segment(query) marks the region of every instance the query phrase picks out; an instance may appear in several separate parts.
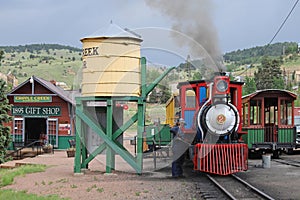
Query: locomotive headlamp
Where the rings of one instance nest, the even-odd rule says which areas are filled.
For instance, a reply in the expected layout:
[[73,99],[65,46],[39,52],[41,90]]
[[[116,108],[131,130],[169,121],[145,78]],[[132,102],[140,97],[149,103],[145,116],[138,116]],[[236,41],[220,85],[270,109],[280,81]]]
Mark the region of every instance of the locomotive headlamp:
[[228,83],[224,80],[220,80],[216,83],[216,87],[218,91],[218,92],[222,92],[222,93],[227,91],[228,87]]

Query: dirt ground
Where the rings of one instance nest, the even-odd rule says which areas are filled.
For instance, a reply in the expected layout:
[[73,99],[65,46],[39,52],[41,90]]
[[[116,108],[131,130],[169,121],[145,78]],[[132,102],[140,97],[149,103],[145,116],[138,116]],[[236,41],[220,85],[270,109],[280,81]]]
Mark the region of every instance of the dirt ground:
[[[198,177],[192,170],[192,166],[185,166],[185,172],[186,178],[177,179],[171,178],[171,171],[170,160],[156,166],[158,170],[154,170],[153,165],[153,157],[144,158],[144,171],[142,175],[137,175],[134,171],[125,161],[121,162],[116,158],[116,171],[110,174],[105,174],[105,165],[101,162],[106,159],[104,155],[101,155],[89,163],[89,169],[80,174],[74,174],[74,158],[68,158],[65,151],[55,151],[54,154],[45,154],[32,158],[27,158],[22,160],[5,163],[6,166],[13,165],[16,163],[23,163],[44,164],[49,166],[45,172],[29,174],[23,177],[19,177],[15,178],[14,184],[5,187],[2,189],[24,190],[30,193],[44,196],[54,194],[64,198],[68,198],[73,200],[82,199],[86,200],[101,199],[113,200],[126,199],[192,199],[201,199],[200,189],[197,185]],[[254,160],[249,160],[249,167],[248,171],[236,174],[245,179],[255,186],[261,188],[268,194],[278,199],[299,199],[300,195],[300,190],[298,189],[300,182],[299,168],[280,164],[271,160],[271,168],[262,168],[262,159],[256,159]],[[295,155],[282,155],[282,158],[287,159],[300,161],[300,149]]]
[[167,166],[157,172],[150,171],[139,175],[130,170],[116,171],[110,174],[105,174],[105,166],[96,161],[91,162],[88,170],[83,173],[78,175],[73,173],[74,162],[74,158],[68,158],[65,151],[55,151],[54,154],[46,154],[40,155],[34,158],[27,158],[20,161],[15,161],[5,164],[14,166],[15,162],[22,163],[46,164],[48,167],[45,172],[29,174],[23,177],[19,177],[15,178],[14,184],[4,187],[3,189],[25,190],[30,193],[44,196],[54,194],[64,198],[69,198],[73,200],[82,199],[88,200],[99,199],[113,199],[111,200],[126,199],[198,199],[194,193],[195,184],[188,179],[183,178],[179,179],[175,179],[171,177],[171,167]]

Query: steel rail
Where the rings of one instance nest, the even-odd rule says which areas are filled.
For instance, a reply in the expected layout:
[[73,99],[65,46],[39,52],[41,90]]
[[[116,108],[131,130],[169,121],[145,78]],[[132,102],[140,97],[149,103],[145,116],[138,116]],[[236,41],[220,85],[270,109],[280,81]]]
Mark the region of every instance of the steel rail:
[[[250,189],[258,195],[263,198],[269,200],[275,200],[274,198],[263,192],[258,189],[252,185],[243,180],[237,176],[233,174],[231,174],[231,178],[232,177],[239,182],[244,185],[248,188]],[[226,195],[231,199],[234,200],[238,200],[238,198],[237,198],[224,187],[216,180],[208,174],[205,175],[210,179],[208,180],[210,180]]]
[[267,194],[263,192],[247,182],[243,180],[239,177],[233,174],[230,175],[235,178],[237,180],[251,189],[261,196],[269,200],[276,200]]
[[300,164],[296,164],[299,162],[291,160],[287,160],[281,159],[283,160],[273,159],[272,161],[287,165],[293,166],[296,167],[300,167]]
[[207,173],[206,175],[218,188],[230,198],[233,200],[237,200],[234,196],[221,185],[213,178],[209,175]]

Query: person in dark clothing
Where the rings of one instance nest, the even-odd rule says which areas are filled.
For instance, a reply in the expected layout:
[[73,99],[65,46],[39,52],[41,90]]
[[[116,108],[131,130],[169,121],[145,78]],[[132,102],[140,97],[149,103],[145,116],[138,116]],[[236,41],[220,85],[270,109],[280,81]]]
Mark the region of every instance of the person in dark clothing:
[[178,132],[180,124],[181,123],[177,122],[176,123],[170,130],[170,131],[172,134],[172,135],[173,140]]
[[173,154],[172,171],[172,177],[176,178],[179,177],[183,177],[183,171],[182,166],[184,162],[185,157],[185,153],[186,149],[188,146],[184,140],[184,134],[182,130],[185,124],[185,121],[181,118],[177,124],[170,130],[173,134],[173,141],[172,150]]

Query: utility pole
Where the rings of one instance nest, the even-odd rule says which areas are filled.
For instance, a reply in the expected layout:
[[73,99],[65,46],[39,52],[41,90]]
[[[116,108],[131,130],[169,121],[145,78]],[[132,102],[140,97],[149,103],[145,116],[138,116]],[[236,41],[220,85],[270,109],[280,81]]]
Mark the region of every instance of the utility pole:
[[188,55],[186,60],[186,64],[187,72],[188,76],[187,74],[189,81],[191,78],[191,71],[190,66],[191,68],[190,63],[190,55]]

